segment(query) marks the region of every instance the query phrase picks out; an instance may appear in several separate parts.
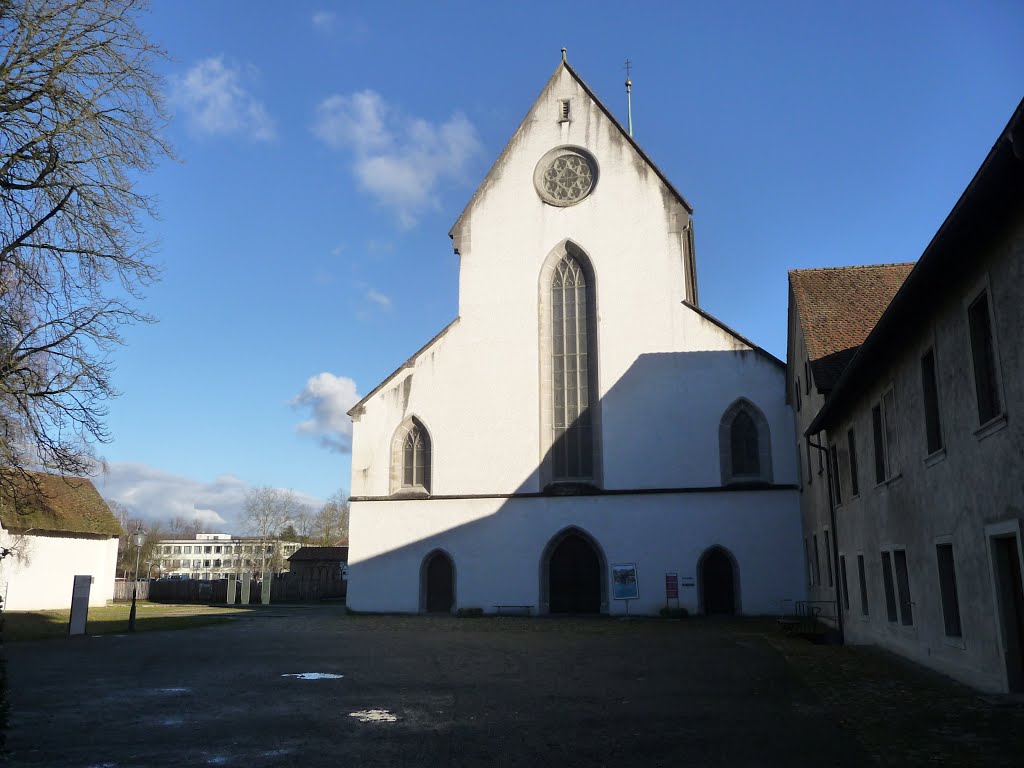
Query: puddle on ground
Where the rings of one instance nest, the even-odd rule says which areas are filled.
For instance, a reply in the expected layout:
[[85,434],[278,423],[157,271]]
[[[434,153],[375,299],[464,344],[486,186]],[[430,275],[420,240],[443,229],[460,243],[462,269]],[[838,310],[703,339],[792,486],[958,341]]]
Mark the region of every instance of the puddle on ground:
[[342,679],[344,675],[327,673],[307,672],[305,673],[296,673],[282,674],[281,677],[293,677],[305,680],[328,679]]
[[373,709],[350,713],[349,716],[357,718],[361,722],[395,722],[398,718],[386,710],[380,709]]

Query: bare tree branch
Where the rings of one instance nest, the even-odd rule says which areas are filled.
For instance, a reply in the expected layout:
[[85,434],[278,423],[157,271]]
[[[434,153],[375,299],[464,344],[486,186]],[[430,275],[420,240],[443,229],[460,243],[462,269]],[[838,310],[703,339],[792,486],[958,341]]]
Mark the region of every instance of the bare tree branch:
[[123,343],[122,326],[153,320],[132,304],[158,276],[152,244],[142,239],[142,219],[153,214],[152,201],[135,190],[133,179],[173,153],[160,133],[167,120],[155,65],[166,54],[145,36],[137,24],[144,0],[0,0],[0,490],[17,481],[31,481],[30,468],[74,475],[90,473],[94,465],[91,446],[108,438],[106,401],[117,394],[111,382],[113,349]]

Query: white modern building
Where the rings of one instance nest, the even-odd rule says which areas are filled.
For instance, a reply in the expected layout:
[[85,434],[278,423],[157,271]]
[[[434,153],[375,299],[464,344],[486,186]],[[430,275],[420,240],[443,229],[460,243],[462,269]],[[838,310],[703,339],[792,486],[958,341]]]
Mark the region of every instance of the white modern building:
[[14,482],[18,491],[5,492],[0,500],[0,548],[7,553],[0,560],[0,590],[4,610],[19,611],[70,608],[75,575],[92,576],[89,606],[102,606],[113,599],[120,525],[89,479],[32,473],[35,483]]
[[272,572],[279,573],[288,571],[288,558],[304,545],[298,542],[263,539],[256,537],[236,537],[226,533],[199,533],[192,539],[177,539],[161,540],[154,552],[153,571],[162,577],[199,579],[204,580],[226,579],[231,574]]
[[348,603],[354,610],[415,612],[477,607],[491,613],[512,605],[531,612],[654,613],[666,605],[667,575],[676,575],[680,604],[692,612],[772,614],[806,596],[793,420],[785,395],[785,364],[708,314],[699,304],[691,206],[563,59],[449,233],[460,258],[458,317],[349,411],[354,421]]

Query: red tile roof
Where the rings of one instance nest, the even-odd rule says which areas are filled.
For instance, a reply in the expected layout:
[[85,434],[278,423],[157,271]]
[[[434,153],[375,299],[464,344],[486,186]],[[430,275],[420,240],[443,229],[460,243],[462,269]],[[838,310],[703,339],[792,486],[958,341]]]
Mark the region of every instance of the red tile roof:
[[874,327],[913,267],[913,263],[872,265],[794,270],[789,271],[789,280],[811,365],[814,385],[821,391],[829,392],[857,350]]

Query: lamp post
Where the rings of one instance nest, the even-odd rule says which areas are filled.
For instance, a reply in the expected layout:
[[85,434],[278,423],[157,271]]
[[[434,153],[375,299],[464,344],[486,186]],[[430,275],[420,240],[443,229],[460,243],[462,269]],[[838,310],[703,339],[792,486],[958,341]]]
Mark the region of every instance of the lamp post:
[[139,566],[139,562],[141,553],[141,548],[145,539],[146,533],[142,527],[140,522],[133,533],[132,538],[137,550],[135,577],[133,585],[132,600],[129,618],[128,632],[135,632],[137,590]]

